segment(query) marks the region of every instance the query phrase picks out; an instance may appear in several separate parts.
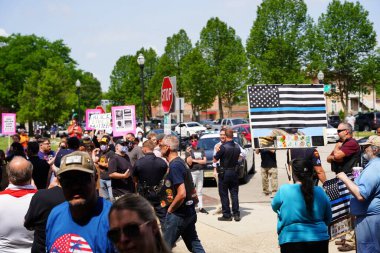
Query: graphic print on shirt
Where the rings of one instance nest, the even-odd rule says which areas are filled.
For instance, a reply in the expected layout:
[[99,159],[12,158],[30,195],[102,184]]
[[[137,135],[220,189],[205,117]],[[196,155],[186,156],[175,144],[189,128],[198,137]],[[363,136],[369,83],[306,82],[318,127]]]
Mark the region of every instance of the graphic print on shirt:
[[85,253],[93,252],[90,246],[86,240],[80,236],[76,234],[64,234],[55,241],[52,246],[50,250],[51,253],[60,253],[73,252],[78,253],[87,252]]

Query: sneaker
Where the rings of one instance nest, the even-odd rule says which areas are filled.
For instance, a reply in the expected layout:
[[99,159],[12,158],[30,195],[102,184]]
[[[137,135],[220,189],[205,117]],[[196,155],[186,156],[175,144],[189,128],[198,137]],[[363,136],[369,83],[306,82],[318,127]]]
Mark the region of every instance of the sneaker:
[[338,248],[339,251],[345,252],[354,250],[357,248],[354,246],[352,246],[348,244],[345,244],[339,247]]
[[235,215],[234,218],[235,221],[238,222],[242,219],[241,218],[239,215]]
[[341,239],[343,240],[337,240],[335,241],[335,245],[344,245],[345,244],[345,240]]
[[201,213],[209,214],[208,211],[203,208],[200,208],[199,211]]
[[232,221],[232,217],[228,217],[222,216],[217,218],[219,219],[217,220],[222,221]]

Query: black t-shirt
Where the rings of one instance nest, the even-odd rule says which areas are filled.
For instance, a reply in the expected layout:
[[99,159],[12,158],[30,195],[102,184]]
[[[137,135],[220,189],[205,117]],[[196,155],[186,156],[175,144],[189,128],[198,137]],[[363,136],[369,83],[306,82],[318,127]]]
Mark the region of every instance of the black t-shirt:
[[291,158],[292,159],[304,159],[308,160],[312,162],[313,166],[321,166],[321,161],[320,156],[318,152],[315,148],[294,148],[290,150]]
[[46,231],[45,230],[48,217],[52,209],[56,206],[64,202],[65,200],[63,192],[60,187],[57,186],[50,189],[46,189],[40,190],[32,197],[29,208],[26,214],[25,219],[24,226],[29,230],[34,230],[34,239],[31,252],[36,253],[45,252]]
[[221,145],[219,150],[214,157],[216,160],[220,160],[220,163],[222,167],[227,168],[233,168],[238,164],[238,160],[240,155],[240,149],[239,145],[238,145],[232,141],[228,141]]
[[46,162],[48,161],[42,159],[37,156],[31,156],[28,160],[32,163],[33,167],[32,177],[37,188],[38,189],[44,189],[47,187],[47,183],[48,175],[50,169],[50,165]]
[[260,150],[261,158],[261,167],[264,168],[277,168],[276,153],[275,151],[273,152],[269,150],[262,149]]
[[146,153],[145,156],[136,161],[136,164],[134,165],[133,174],[134,177],[138,178],[138,179],[140,183],[145,182],[147,186],[153,186],[158,185],[167,171],[168,166],[166,162],[161,158],[156,157],[153,153]]
[[[131,164],[128,155],[120,156],[122,155],[115,154],[114,156],[110,158],[108,165],[108,170],[110,175],[111,174],[115,172],[120,173],[124,173],[129,169],[132,176],[133,173]],[[126,179],[112,179],[111,177],[111,185],[112,187],[113,197],[118,197],[123,195],[127,193],[134,192],[134,187],[132,178],[131,176]]]
[[110,180],[109,174],[108,167],[101,166],[100,163],[108,163],[110,158],[114,156],[115,154],[115,152],[109,149],[105,152],[103,152],[101,151],[98,155],[99,159],[100,177],[103,180]]
[[[187,152],[185,154],[185,162],[190,155],[193,159],[198,159],[202,160],[205,156],[205,153],[203,149],[199,149],[195,150],[193,149],[189,152],[191,153]],[[191,167],[189,164],[189,168],[193,171],[194,170],[203,170],[206,168],[206,164],[192,163]]]

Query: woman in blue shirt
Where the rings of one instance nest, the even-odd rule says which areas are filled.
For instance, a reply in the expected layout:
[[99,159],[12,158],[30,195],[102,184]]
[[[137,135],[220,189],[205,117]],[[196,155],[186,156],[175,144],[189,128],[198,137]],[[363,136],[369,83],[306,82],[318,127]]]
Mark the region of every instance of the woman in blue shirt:
[[311,253],[315,252],[322,253],[328,252],[328,244],[329,240],[328,227],[332,217],[330,202],[327,195],[321,187],[313,185],[312,177],[313,173],[313,166],[310,161],[303,159],[295,159],[291,161],[293,178],[295,184],[286,184],[280,187],[272,202],[272,208],[278,215],[278,221],[277,230],[279,237],[279,242],[281,249],[281,253],[294,252],[306,252]]

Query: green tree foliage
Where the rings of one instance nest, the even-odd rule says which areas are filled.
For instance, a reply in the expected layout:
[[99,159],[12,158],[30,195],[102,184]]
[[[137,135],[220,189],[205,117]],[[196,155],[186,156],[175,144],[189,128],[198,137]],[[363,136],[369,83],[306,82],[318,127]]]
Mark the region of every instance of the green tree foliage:
[[311,20],[307,15],[307,8],[305,4],[302,0],[264,0],[258,8],[257,13],[257,17],[251,29],[246,48],[248,57],[250,62],[250,77],[252,82],[257,83],[299,83],[305,81],[300,73],[301,65],[305,48],[303,46],[307,28],[311,26]]
[[[228,106],[236,102],[239,95],[232,94],[235,90],[230,89],[235,86],[242,87],[241,80],[244,80],[244,75],[245,71],[242,71],[246,65],[245,53],[240,38],[235,34],[235,30],[222,21],[218,18],[211,18],[201,32],[199,41],[197,45],[210,68],[210,76],[212,81],[210,84],[217,92],[220,117],[224,118],[223,107],[223,99],[228,98],[227,103]],[[242,93],[238,91],[238,94]]]
[[317,53],[321,55],[326,65],[326,72],[332,81],[336,82],[338,91],[338,95],[343,106],[346,115],[347,114],[348,96],[350,92],[358,90],[358,86],[361,82],[358,78],[360,66],[365,62],[369,55],[373,50],[376,44],[376,35],[373,29],[373,24],[368,19],[368,12],[361,6],[359,2],[354,3],[346,1],[342,3],[338,0],[333,0],[328,6],[327,13],[321,15],[316,28],[317,36],[321,41],[316,48],[318,49]]
[[211,85],[212,81],[210,73],[210,68],[206,62],[203,58],[199,48],[196,47],[184,57],[182,61],[182,65],[184,68],[182,75],[182,79],[183,81],[182,85],[183,91],[182,93],[186,102],[191,104],[193,114],[193,118],[199,120],[196,116],[196,112],[198,112],[198,116],[201,110],[205,110],[211,106],[213,102],[216,95],[216,89]]
[[76,79],[81,80],[81,114],[83,117],[85,108],[92,108],[100,103],[101,92],[100,83],[89,73],[83,73],[83,71],[75,69],[76,65],[75,61],[70,56],[70,49],[60,40],[50,42],[43,38],[32,35],[23,35],[15,34],[8,37],[0,37],[0,84],[2,88],[0,91],[0,107],[8,111],[11,105],[15,105],[13,109],[17,111],[17,119],[21,122],[29,121],[29,128],[32,133],[32,121],[39,121],[49,124],[66,122],[70,115],[73,108],[77,108],[77,99],[75,84]]
[[111,76],[111,84],[108,93],[108,97],[117,105],[136,105],[136,112],[142,119],[142,112],[141,107],[142,103],[141,96],[141,90],[140,67],[137,62],[137,56],[141,53],[145,56],[144,73],[143,72],[144,79],[144,100],[148,117],[151,117],[151,108],[159,96],[160,95],[154,93],[157,84],[152,82],[152,77],[154,76],[157,66],[158,61],[156,52],[150,48],[146,50],[143,48],[134,55],[129,55],[120,57],[113,70]]
[[182,72],[184,71],[184,67],[181,63],[183,57],[187,55],[192,49],[192,45],[190,40],[188,37],[186,32],[182,29],[177,33],[172,36],[167,38],[164,55],[166,55],[170,61],[173,68],[169,76],[176,76],[177,84],[177,90],[180,97],[184,96],[183,95],[182,90]]
[[13,104],[16,111],[20,106],[17,99],[18,95],[23,89],[23,87],[27,79],[35,71],[39,72],[42,69],[47,66],[48,60],[52,61],[56,60],[61,61],[65,64],[69,65],[75,64],[74,60],[69,57],[70,49],[64,45],[62,40],[50,42],[43,38],[32,35],[25,36],[18,34],[14,34],[8,37],[0,37],[0,84],[2,88],[0,91],[0,107],[9,108]]

